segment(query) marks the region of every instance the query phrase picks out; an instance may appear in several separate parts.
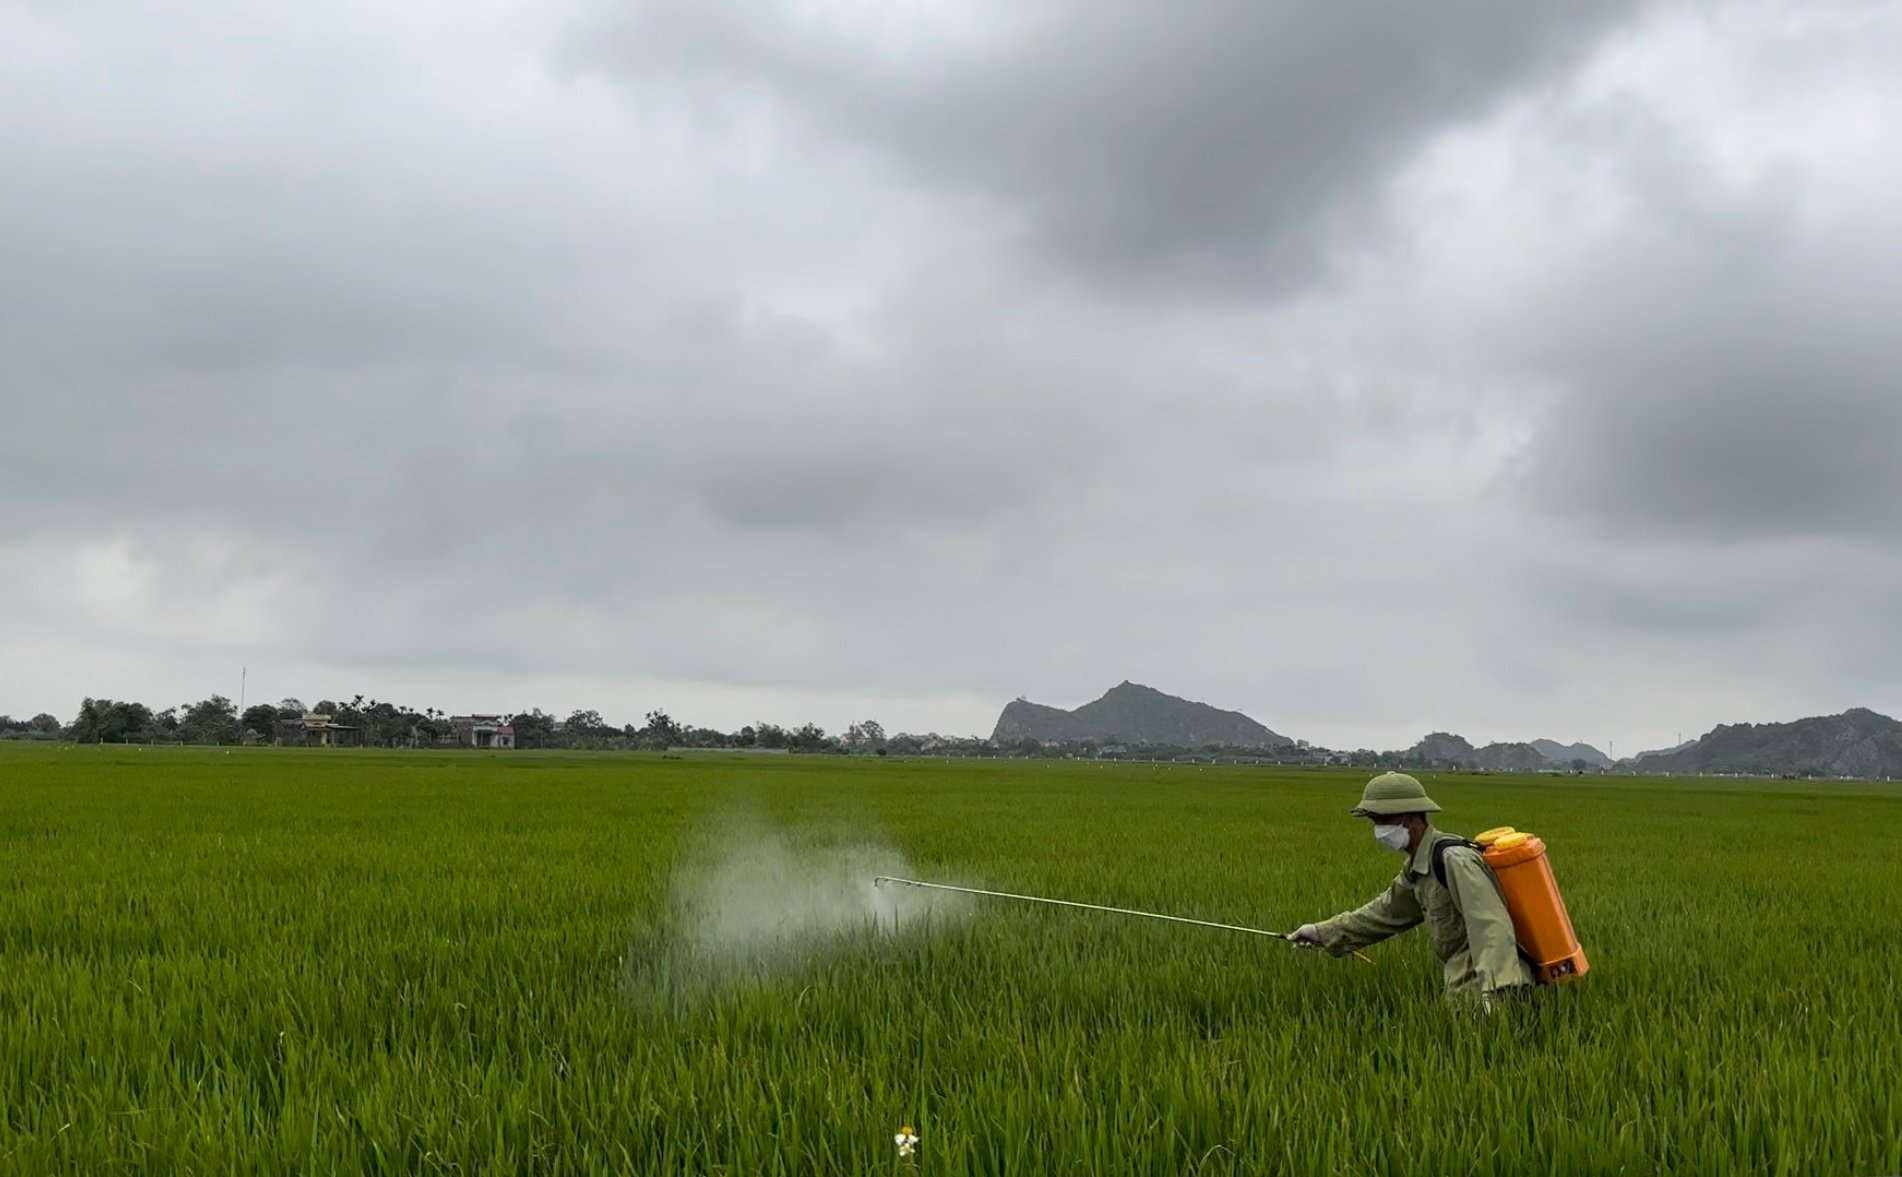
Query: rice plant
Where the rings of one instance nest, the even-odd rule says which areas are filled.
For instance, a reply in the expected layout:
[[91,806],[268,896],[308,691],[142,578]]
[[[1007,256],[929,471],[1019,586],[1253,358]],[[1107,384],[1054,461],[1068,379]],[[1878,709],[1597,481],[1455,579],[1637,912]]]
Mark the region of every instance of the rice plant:
[[0,1172],[809,1174],[813,1173],[1866,1173],[1902,1171],[1902,1090],[1896,1086],[1902,806],[1892,786],[1442,776],[1428,781],[1450,831],[1512,824],[1545,837],[1594,970],[1584,982],[1479,1020],[1442,1002],[1436,965],[1417,935],[1379,945],[1370,968],[1253,936],[977,899],[901,906],[864,888],[882,872],[1282,929],[1371,896],[1396,867],[1346,814],[1363,775],[1194,766],[541,755],[78,749],[0,746]]

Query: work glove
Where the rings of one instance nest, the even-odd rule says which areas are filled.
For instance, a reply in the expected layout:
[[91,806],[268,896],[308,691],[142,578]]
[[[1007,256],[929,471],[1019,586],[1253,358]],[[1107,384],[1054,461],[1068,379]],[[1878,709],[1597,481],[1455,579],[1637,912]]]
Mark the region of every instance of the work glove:
[[1322,947],[1318,926],[1308,922],[1289,934],[1289,941],[1298,947],[1313,949],[1318,949]]

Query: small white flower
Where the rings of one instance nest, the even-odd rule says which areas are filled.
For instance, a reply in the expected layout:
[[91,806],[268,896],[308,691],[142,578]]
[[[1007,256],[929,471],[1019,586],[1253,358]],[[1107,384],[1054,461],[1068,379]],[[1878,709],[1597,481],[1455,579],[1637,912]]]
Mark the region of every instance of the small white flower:
[[903,1126],[894,1137],[898,1153],[901,1158],[911,1157],[915,1152],[919,1139],[910,1126]]

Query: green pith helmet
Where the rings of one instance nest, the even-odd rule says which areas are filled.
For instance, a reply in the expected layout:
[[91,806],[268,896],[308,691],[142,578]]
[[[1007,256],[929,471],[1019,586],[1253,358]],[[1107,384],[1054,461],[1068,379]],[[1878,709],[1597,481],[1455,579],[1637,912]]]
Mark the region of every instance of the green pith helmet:
[[1372,778],[1365,787],[1360,803],[1350,811],[1351,815],[1360,817],[1389,816],[1440,811],[1441,807],[1427,796],[1421,783],[1411,775],[1394,772],[1387,772]]

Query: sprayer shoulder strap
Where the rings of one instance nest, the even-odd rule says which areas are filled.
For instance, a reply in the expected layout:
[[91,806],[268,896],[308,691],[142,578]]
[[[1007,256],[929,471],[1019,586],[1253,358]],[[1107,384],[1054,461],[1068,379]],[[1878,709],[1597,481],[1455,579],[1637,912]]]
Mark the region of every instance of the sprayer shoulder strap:
[[1442,887],[1448,886],[1444,859],[1448,850],[1457,847],[1465,847],[1476,851],[1483,851],[1483,847],[1478,843],[1454,836],[1448,835],[1437,841],[1430,851],[1430,866],[1432,875]]

